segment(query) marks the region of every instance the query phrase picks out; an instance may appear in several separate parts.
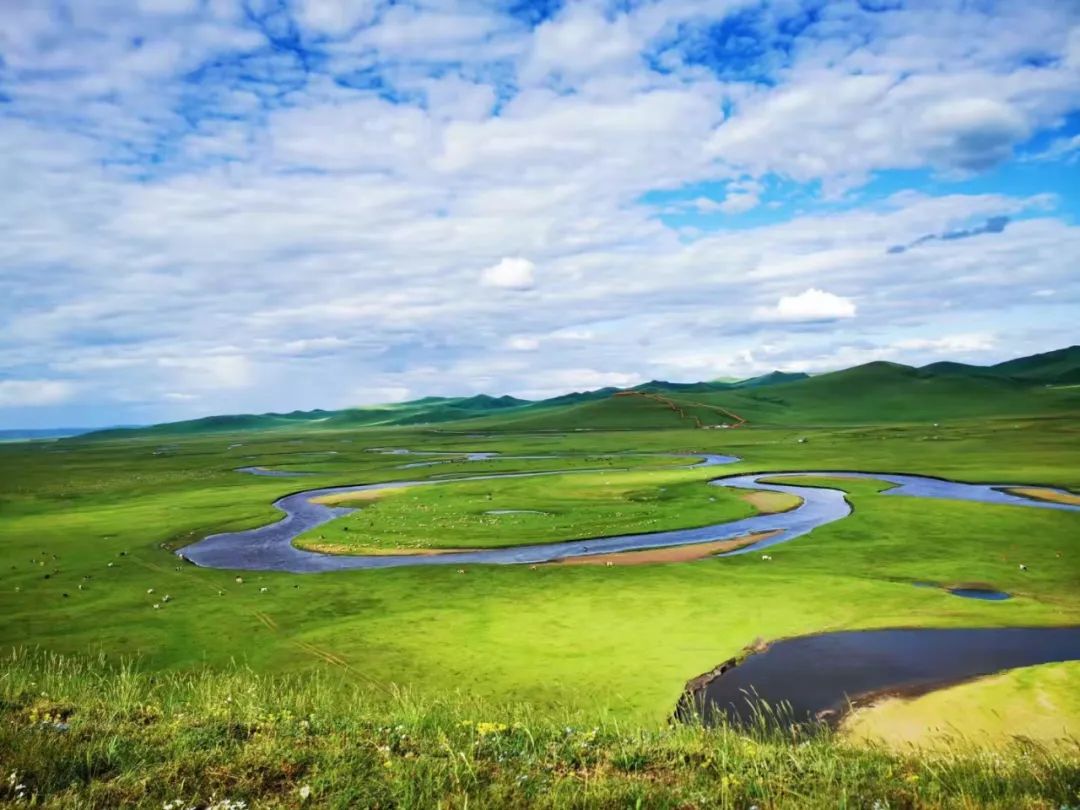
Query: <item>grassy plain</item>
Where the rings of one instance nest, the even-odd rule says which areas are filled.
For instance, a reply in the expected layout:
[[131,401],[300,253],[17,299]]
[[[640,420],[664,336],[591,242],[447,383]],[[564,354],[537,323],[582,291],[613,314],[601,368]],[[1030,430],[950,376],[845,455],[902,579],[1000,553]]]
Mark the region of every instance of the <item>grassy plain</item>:
[[[307,575],[249,574],[199,569],[178,562],[170,550],[212,532],[256,526],[277,518],[271,501],[296,489],[455,474],[611,466],[603,472],[440,486],[414,492],[419,504],[460,516],[462,525],[437,534],[424,509],[406,509],[411,490],[356,514],[359,522],[391,506],[400,525],[385,542],[417,540],[453,545],[506,542],[476,513],[475,492],[492,493],[481,508],[551,508],[557,498],[585,499],[609,477],[613,491],[598,499],[580,536],[647,525],[683,525],[750,511],[743,500],[709,500],[704,480],[729,473],[811,469],[910,472],[981,481],[1080,488],[1080,428],[1073,419],[1039,418],[905,426],[800,429],[755,427],[733,431],[652,430],[491,435],[428,428],[86,440],[0,445],[0,645],[80,656],[102,654],[109,667],[133,657],[147,673],[230,673],[238,663],[261,675],[320,679],[324,689],[353,688],[375,695],[401,686],[418,702],[480,699],[489,705],[524,704],[536,718],[587,717],[613,735],[608,759],[626,748],[618,734],[675,735],[653,752],[676,770],[653,782],[636,772],[619,780],[613,798],[644,790],[673,791],[684,743],[738,769],[727,742],[691,742],[662,729],[686,680],[713,667],[752,641],[825,630],[897,626],[1059,625],[1080,623],[1080,534],[1074,512],[879,496],[875,481],[842,481],[856,510],[850,517],[773,550],[770,564],[753,555],[664,565],[621,566],[470,567],[465,576],[443,567]],[[367,452],[387,446],[527,455],[571,453],[574,459],[500,459],[401,470],[412,458]],[[1006,603],[966,600],[910,584],[916,581],[985,581],[1016,595]],[[734,466],[694,470],[672,469],[679,462],[648,456],[603,456],[625,452],[727,452],[745,459]],[[500,516],[497,525],[514,525],[515,537],[558,538],[546,516]],[[299,478],[262,478],[232,471],[250,465],[315,473]],[[331,771],[345,760],[328,751],[303,754]],[[512,790],[499,779],[458,785],[463,796],[474,788]],[[243,740],[222,743],[232,756],[257,756]],[[1080,672],[1074,667],[1062,678],[1080,691]],[[856,784],[837,772],[833,784],[846,791]],[[88,745],[106,745],[96,730],[81,739]],[[144,743],[165,758],[163,738]],[[906,768],[882,753],[881,768]],[[676,515],[661,509],[662,497],[674,499]],[[758,793],[733,793],[732,807]],[[548,746],[555,725],[537,736]],[[401,776],[387,790],[408,790]]]

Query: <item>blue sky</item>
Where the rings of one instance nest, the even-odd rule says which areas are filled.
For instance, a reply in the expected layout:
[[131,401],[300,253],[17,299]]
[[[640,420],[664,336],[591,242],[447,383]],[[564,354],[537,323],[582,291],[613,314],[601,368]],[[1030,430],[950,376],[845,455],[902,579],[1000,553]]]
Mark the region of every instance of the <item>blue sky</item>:
[[147,423],[217,413],[340,407],[438,394],[507,393],[530,397],[656,378],[688,380],[749,376],[777,368],[815,372],[880,359],[919,364],[945,358],[984,363],[1077,343],[1080,285],[1080,5],[1056,0],[1019,3],[876,0],[658,0],[654,2],[382,2],[378,0],[38,0],[0,0],[0,392],[0,428]]

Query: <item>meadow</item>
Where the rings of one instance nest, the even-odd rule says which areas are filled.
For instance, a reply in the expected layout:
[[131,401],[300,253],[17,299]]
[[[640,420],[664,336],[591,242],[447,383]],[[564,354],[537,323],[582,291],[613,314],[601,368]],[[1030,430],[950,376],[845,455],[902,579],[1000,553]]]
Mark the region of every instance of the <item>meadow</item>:
[[[1080,625],[1080,554],[1076,514],[1019,507],[881,496],[877,481],[840,480],[855,511],[849,517],[772,550],[768,564],[755,555],[664,565],[416,568],[296,575],[206,570],[182,563],[171,551],[209,533],[252,527],[277,519],[270,502],[288,492],[324,486],[496,472],[571,470],[553,476],[454,483],[400,492],[317,530],[345,549],[503,545],[700,524],[752,514],[753,504],[704,483],[728,473],[810,469],[908,472],[987,482],[1080,488],[1080,444],[1074,419],[1043,417],[850,427],[763,427],[724,431],[665,429],[539,433],[482,432],[466,425],[93,438],[1,445],[0,647],[17,650],[0,681],[6,726],[0,764],[22,773],[40,769],[39,787],[65,807],[77,796],[91,804],[172,773],[204,801],[230,784],[249,800],[299,802],[289,778],[198,777],[167,737],[174,726],[205,742],[219,769],[262,768],[289,747],[294,730],[231,735],[209,707],[184,709],[181,695],[250,683],[249,711],[301,713],[309,683],[322,699],[357,711],[323,710],[327,735],[372,742],[379,728],[403,725],[418,747],[412,759],[362,779],[377,806],[430,806],[436,794],[453,806],[503,806],[526,801],[525,784],[544,762],[552,805],[706,806],[728,773],[729,806],[800,806],[811,790],[827,806],[869,806],[865,780],[878,780],[889,807],[919,805],[905,774],[926,779],[930,761],[828,734],[792,755],[790,740],[759,739],[770,768],[787,774],[774,792],[754,763],[736,763],[741,737],[731,730],[670,729],[668,722],[685,683],[756,641],[826,630],[905,626]],[[944,802],[947,781],[967,772],[980,799],[1003,806],[1059,806],[1077,800],[1076,748],[1045,713],[995,722],[992,701],[965,693],[964,701],[939,700],[916,739],[928,743],[930,727],[962,728],[980,711],[980,738],[1039,737],[1048,748],[1022,754],[1052,774],[1004,783],[979,774],[979,754],[952,753],[931,805]],[[1074,713],[1080,663],[1026,670],[1025,683],[1053,708]],[[158,689],[173,690],[158,720],[141,726],[86,684],[128,671],[129,701],[155,703]],[[52,740],[23,721],[37,699],[27,684],[49,676],[56,685],[43,691],[69,708],[72,734]],[[545,758],[567,717],[575,729],[598,727],[597,759],[583,765]],[[328,786],[353,757],[314,740],[297,748],[297,774],[322,773]],[[464,755],[473,776],[423,753],[445,738],[450,746],[497,741],[504,761],[477,763],[475,746]],[[911,585],[916,581],[990,583],[1015,595],[1006,602],[981,602]],[[409,462],[446,459],[371,452],[374,448],[500,452],[504,457],[402,469]],[[461,722],[512,724],[525,716],[528,742],[456,730]],[[739,464],[686,469],[687,460],[648,454],[698,452],[737,454]],[[111,744],[121,747],[101,768],[69,764]],[[247,465],[309,474],[292,478],[259,477],[233,471]],[[485,515],[491,509],[538,510],[549,514]],[[697,757],[718,765],[685,775]],[[30,753],[51,747],[56,768]],[[826,749],[838,751],[833,766],[820,758]],[[348,790],[332,800],[346,807]]]

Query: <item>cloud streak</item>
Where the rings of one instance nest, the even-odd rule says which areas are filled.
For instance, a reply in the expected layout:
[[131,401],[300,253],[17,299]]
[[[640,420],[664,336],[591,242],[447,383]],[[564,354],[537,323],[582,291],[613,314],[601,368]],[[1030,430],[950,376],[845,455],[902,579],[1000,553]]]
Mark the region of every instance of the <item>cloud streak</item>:
[[969,238],[985,234],[999,234],[1003,232],[1009,223],[1009,217],[1005,215],[998,215],[987,219],[983,225],[972,228],[949,230],[939,234],[926,234],[905,245],[895,245],[888,248],[887,253],[892,254],[898,254],[903,253],[912,248],[936,240],[951,241]]

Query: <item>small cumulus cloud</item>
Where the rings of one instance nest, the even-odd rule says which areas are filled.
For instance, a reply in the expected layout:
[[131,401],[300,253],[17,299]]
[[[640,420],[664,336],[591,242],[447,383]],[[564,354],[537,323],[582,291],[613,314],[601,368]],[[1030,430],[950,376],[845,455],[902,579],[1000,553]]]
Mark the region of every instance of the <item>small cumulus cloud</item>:
[[535,264],[528,259],[519,257],[505,257],[499,263],[483,270],[481,274],[481,282],[483,286],[521,291],[531,289],[535,284]]
[[790,296],[782,296],[775,307],[758,309],[757,313],[759,320],[798,322],[830,321],[854,317],[856,313],[856,304],[850,299],[815,288],[810,288],[799,294]]
[[0,407],[20,407],[54,405],[67,401],[75,394],[76,388],[72,383],[63,380],[33,379],[20,380],[16,379],[0,380]]
[[726,196],[718,207],[723,213],[732,214],[744,213],[757,207],[761,203],[760,196],[763,188],[760,182],[752,179],[744,179],[744,180],[729,184]]

